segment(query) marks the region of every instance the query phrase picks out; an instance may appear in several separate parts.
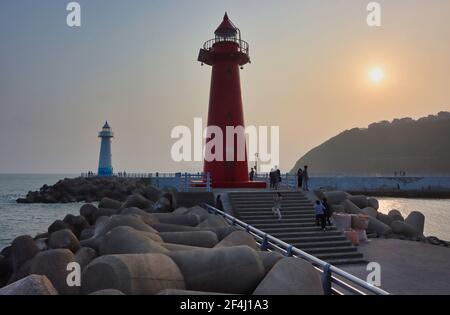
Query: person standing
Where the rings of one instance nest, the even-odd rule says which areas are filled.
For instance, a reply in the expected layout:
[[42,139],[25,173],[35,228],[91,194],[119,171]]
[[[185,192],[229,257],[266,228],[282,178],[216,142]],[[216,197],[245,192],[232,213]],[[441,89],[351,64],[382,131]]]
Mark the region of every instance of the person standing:
[[272,213],[273,211],[274,215],[277,215],[279,220],[283,219],[282,218],[281,211],[282,197],[281,193],[277,192],[276,196],[275,194],[273,209],[272,207]]
[[297,176],[298,188],[299,189],[301,190],[303,187],[303,172],[302,168],[299,168],[297,172]]
[[325,209],[322,203],[318,200],[317,199],[315,206],[314,206],[316,218],[316,223],[319,227],[319,223],[323,231],[326,231],[326,224],[325,213]]
[[322,200],[322,205],[323,205],[325,209],[325,213],[326,223],[330,226],[332,226],[332,224],[330,220],[331,216],[332,216],[332,212],[330,207],[328,203],[326,198],[324,197]]
[[277,191],[282,180],[281,176],[281,172],[280,169],[276,168],[276,174],[275,179],[276,189]]
[[308,166],[306,165],[304,166],[303,175],[303,190],[305,191],[309,191],[309,179]]
[[251,171],[249,175],[250,179],[250,181],[254,181],[255,172],[253,168],[251,168]]
[[216,199],[216,208],[221,211],[224,211],[223,203],[221,199],[221,195],[218,195]]
[[275,188],[275,182],[274,177],[275,179],[275,172],[273,168],[272,168],[269,174],[270,184],[270,188],[273,189]]

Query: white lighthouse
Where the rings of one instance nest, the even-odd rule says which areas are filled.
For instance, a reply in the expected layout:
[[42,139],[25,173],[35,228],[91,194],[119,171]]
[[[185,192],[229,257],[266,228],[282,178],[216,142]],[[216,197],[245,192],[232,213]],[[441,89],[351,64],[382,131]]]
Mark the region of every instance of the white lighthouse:
[[101,138],[101,144],[99,162],[98,172],[98,176],[113,176],[112,158],[111,149],[111,140],[114,136],[114,135],[107,121],[99,133],[99,138]]

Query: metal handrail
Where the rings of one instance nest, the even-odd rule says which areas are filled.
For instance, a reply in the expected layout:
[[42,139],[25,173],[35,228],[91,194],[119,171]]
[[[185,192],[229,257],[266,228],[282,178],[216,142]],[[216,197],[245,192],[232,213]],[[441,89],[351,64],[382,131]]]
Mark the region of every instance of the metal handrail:
[[246,41],[232,37],[226,38],[220,37],[216,37],[218,38],[211,39],[207,41],[204,43],[203,48],[208,51],[212,49],[214,44],[221,42],[232,42],[237,43],[239,47],[239,51],[247,55],[249,55],[249,45]]
[[[256,237],[259,241],[263,250],[266,250],[270,246],[276,250],[283,252],[290,257],[302,258],[310,262],[323,274],[326,268],[331,274],[331,282],[355,294],[362,295],[366,295],[366,293],[355,287],[352,285],[357,285],[371,293],[378,295],[390,295],[387,291],[381,289],[343,270],[332,265],[287,243],[268,234],[222,211],[208,204],[203,204],[203,207],[217,215],[220,215],[231,223],[244,229]],[[332,287],[332,291],[336,294],[344,294],[337,289]],[[347,282],[335,276],[336,275],[348,281]]]

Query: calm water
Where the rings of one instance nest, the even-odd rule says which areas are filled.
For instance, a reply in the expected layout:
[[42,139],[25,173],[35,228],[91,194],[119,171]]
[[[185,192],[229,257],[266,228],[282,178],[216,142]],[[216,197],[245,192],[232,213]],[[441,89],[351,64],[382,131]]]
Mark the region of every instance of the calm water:
[[380,205],[380,211],[387,214],[390,210],[395,209],[399,210],[405,218],[411,211],[421,211],[425,216],[425,236],[435,236],[446,241],[450,241],[450,199],[417,199],[395,198],[385,198],[377,197]]
[[[24,197],[29,190],[38,190],[43,184],[53,184],[65,177],[75,177],[75,175],[4,175],[0,174],[0,249],[8,245],[15,237],[26,234],[34,236],[39,233],[45,232],[50,224],[55,220],[64,218],[67,213],[78,214],[81,204],[54,204],[50,205],[42,204],[38,204],[24,205],[15,203],[15,200],[20,197]],[[409,199],[387,198],[377,198],[380,202],[380,210],[385,213],[392,209],[397,209],[406,216],[412,211],[417,210],[423,212],[426,217],[426,235],[433,235],[450,242],[450,199],[442,200]]]
[[24,197],[29,190],[37,190],[45,184],[53,184],[65,177],[76,177],[73,175],[4,175],[0,174],[0,249],[8,245],[16,237],[22,235],[29,235],[34,236],[39,233],[45,232],[50,224],[55,220],[59,219],[63,219],[65,215],[70,213],[75,214],[79,213],[80,204],[65,204],[67,205],[57,204],[51,205],[37,204],[25,205],[16,203],[15,200],[20,197]]

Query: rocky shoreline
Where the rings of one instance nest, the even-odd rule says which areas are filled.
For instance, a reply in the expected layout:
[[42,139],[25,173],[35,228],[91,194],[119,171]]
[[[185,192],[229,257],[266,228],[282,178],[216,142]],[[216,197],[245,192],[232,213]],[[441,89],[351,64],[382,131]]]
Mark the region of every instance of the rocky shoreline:
[[[319,273],[312,264],[300,259],[285,257],[279,253],[260,251],[255,239],[248,233],[230,224],[222,217],[208,213],[204,208],[191,205],[200,201],[214,200],[211,193],[169,193],[146,185],[142,194],[132,193],[122,201],[107,197],[102,198],[97,206],[87,202],[81,207],[78,216],[68,215],[62,220],[57,220],[49,226],[47,231],[34,237],[27,235],[17,237],[10,245],[0,252],[0,295],[55,295],[135,295],[242,294],[247,295],[286,294],[290,295],[303,294],[324,295]],[[75,273],[79,269],[79,284]]]
[[378,211],[379,207],[378,200],[372,197],[368,197],[364,195],[353,195],[347,192],[341,191],[331,191],[319,190],[314,193],[320,198],[326,198],[333,212],[333,218],[335,223],[339,229],[344,230],[348,229],[354,226],[359,216],[364,216],[368,221],[368,226],[364,228],[369,238],[378,238],[406,240],[420,242],[447,247],[450,247],[450,242],[445,241],[433,236],[424,237],[425,217],[420,211],[413,211],[405,219],[402,215],[399,210],[393,209],[386,215]]

